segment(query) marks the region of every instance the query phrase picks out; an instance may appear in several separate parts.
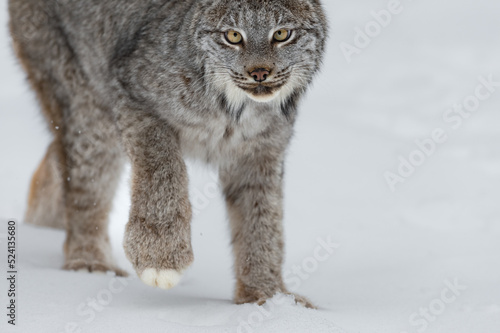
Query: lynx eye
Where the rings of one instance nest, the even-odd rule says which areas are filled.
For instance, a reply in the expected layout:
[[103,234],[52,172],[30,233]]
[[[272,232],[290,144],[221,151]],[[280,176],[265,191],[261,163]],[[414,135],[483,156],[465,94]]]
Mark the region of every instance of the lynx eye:
[[241,43],[243,39],[242,35],[238,32],[233,30],[231,30],[225,33],[225,37],[228,42],[232,44],[239,44]]
[[279,42],[283,42],[287,41],[290,37],[291,35],[291,31],[285,29],[281,29],[277,31],[276,31],[273,36],[274,40]]

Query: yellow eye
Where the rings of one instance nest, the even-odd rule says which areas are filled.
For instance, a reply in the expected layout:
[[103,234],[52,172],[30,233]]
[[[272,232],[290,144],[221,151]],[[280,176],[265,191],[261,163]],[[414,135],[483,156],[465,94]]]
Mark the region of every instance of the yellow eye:
[[273,37],[274,39],[275,40],[279,42],[283,42],[289,39],[291,35],[291,32],[287,30],[283,29],[281,29],[275,32]]
[[233,30],[231,30],[225,33],[225,37],[228,42],[232,44],[238,44],[242,42],[243,38],[241,34],[240,33]]

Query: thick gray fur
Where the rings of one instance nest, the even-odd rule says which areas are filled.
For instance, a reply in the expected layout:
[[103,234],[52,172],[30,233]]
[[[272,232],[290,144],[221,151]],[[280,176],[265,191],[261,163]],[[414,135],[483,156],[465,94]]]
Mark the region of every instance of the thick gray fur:
[[[255,302],[260,304],[278,292],[288,293],[282,280],[283,244],[282,209],[283,163],[297,113],[297,105],[320,66],[324,54],[327,24],[320,0],[9,0],[10,24],[15,50],[39,99],[54,139],[33,179],[26,218],[31,223],[67,227],[65,269],[112,270],[121,275],[126,274],[113,264],[107,231],[107,220],[124,157],[128,156],[132,165],[132,204],[124,242],[125,251],[139,276],[153,268],[154,283],[164,286],[160,272],[183,272],[193,260],[190,236],[191,209],[188,197],[188,180],[184,159],[188,157],[202,160],[218,169],[230,219],[237,283],[235,297],[236,303]],[[224,32],[232,29],[243,33],[244,43],[236,47],[226,42]],[[273,32],[282,28],[292,31],[292,38],[283,44],[272,40]],[[270,70],[269,80],[259,84],[249,74],[258,67]],[[313,306],[305,297],[296,296],[297,301],[307,306]]]

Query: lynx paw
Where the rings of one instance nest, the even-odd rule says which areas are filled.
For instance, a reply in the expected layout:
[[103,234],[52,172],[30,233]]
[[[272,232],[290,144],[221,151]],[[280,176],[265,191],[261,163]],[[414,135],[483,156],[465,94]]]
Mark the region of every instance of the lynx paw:
[[234,300],[236,304],[254,303],[258,305],[263,305],[267,300],[272,298],[275,295],[279,293],[293,296],[296,304],[303,306],[307,308],[316,309],[316,308],[306,297],[295,294],[288,291],[284,287],[279,288],[273,287],[265,287],[261,288],[249,287],[240,281],[238,281],[236,287],[235,299]]
[[62,269],[82,272],[99,273],[105,273],[110,271],[115,273],[117,277],[118,276],[126,277],[128,274],[127,272],[117,267],[104,263],[97,261],[88,261],[81,259],[74,259],[70,260],[67,260]]
[[[253,297],[243,298],[236,298],[235,301],[236,304],[254,303],[260,306],[265,304],[268,300],[272,298],[273,297],[262,296],[257,298]],[[286,295],[290,295],[294,296],[295,302],[298,305],[311,309],[317,309],[307,298],[302,296],[290,293],[285,293]]]
[[167,224],[153,223],[147,223],[140,219],[131,218],[126,230],[124,242],[124,247],[126,255],[133,265],[136,272],[140,279],[147,285],[164,289],[170,289],[179,283],[182,274],[193,261],[193,254],[191,246],[189,228],[179,229]]
[[293,295],[295,299],[295,303],[299,305],[301,305],[307,308],[313,309],[317,309],[317,307],[310,302],[306,297],[291,293],[289,293],[289,295]]
[[183,273],[173,269],[168,269],[158,270],[154,268],[147,268],[141,273],[140,278],[145,284],[155,287],[158,287],[162,289],[170,289],[179,283]]
[[99,273],[114,272],[118,276],[128,277],[127,272],[114,265],[111,256],[111,250],[109,242],[98,239],[92,239],[82,240],[82,238],[74,237],[67,237],[64,247],[64,251],[66,256],[63,269],[68,270],[89,272],[92,273]]

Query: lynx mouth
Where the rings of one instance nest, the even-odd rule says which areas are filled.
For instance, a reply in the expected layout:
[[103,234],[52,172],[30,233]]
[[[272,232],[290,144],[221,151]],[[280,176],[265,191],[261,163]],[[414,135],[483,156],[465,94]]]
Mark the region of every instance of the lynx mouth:
[[278,96],[282,87],[283,87],[284,83],[278,84],[268,84],[248,85],[244,85],[238,84],[237,86],[245,92],[250,99],[260,102],[268,102],[272,100]]

